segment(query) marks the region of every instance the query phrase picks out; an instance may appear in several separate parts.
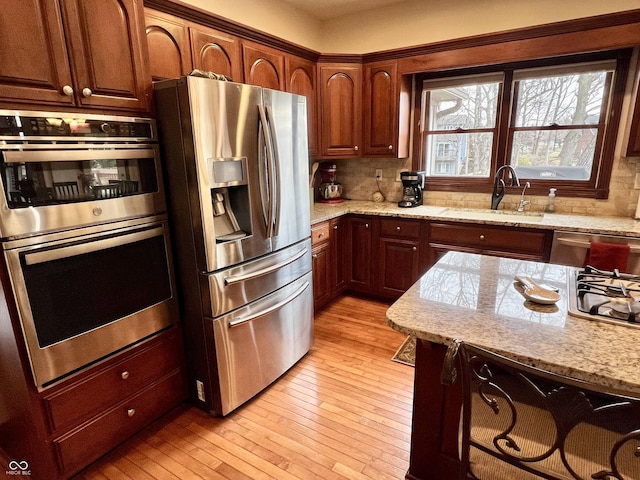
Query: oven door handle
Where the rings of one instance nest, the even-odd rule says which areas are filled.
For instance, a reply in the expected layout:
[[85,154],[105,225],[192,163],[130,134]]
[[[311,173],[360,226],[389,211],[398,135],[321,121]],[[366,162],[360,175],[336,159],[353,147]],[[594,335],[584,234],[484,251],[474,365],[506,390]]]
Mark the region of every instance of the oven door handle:
[[281,301],[265,309],[258,312],[229,321],[228,324],[229,328],[233,328],[255,319],[266,315],[281,308],[285,305],[289,303],[299,296],[309,287],[310,284],[307,280],[299,289],[294,292],[288,297]]
[[[564,237],[559,237],[554,240],[560,244],[566,246],[588,249],[590,248],[590,241],[576,240]],[[640,246],[630,245],[630,253],[635,254],[640,253]]]
[[229,285],[245,281],[269,274],[282,268],[283,267],[292,263],[304,256],[309,250],[305,248],[295,254],[279,263],[257,270],[252,271],[245,274],[228,276],[224,278],[225,285]]
[[150,229],[126,234],[114,237],[109,237],[101,240],[89,241],[85,243],[76,244],[58,247],[41,251],[36,251],[22,255],[27,265],[33,265],[57,260],[67,258],[114,247],[163,235],[164,233],[164,227],[157,227]]
[[76,161],[107,160],[115,158],[126,159],[151,158],[157,157],[154,150],[150,148],[136,149],[96,149],[74,150],[58,150],[36,151],[32,150],[12,151],[8,151],[4,152],[4,157],[5,163],[55,162],[58,161]]

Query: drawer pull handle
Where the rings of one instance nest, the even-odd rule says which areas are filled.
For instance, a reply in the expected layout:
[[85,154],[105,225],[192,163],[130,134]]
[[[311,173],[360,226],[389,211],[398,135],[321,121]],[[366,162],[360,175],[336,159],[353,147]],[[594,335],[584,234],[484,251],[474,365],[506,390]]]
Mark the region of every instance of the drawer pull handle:
[[485,236],[481,234],[479,238],[481,239],[479,240],[484,240],[485,238]]
[[129,373],[128,371],[124,371],[121,373],[121,377],[123,380],[127,380],[128,379],[130,374]]
[[322,232],[320,233],[319,233],[318,237],[321,238],[325,236],[325,234],[326,233]]
[[129,417],[133,417],[135,415],[136,411],[134,408],[129,408],[127,411],[128,418]]

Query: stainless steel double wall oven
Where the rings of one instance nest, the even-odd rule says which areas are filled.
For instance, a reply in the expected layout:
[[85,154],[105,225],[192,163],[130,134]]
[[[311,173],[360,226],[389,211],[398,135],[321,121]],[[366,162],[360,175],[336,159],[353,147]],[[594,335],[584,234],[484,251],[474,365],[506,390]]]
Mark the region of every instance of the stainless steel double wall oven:
[[36,386],[40,390],[75,372],[162,330],[177,321],[178,311],[174,288],[166,212],[155,124],[153,120],[141,118],[0,110],[0,235],[6,268],[17,307],[19,328],[23,336]]

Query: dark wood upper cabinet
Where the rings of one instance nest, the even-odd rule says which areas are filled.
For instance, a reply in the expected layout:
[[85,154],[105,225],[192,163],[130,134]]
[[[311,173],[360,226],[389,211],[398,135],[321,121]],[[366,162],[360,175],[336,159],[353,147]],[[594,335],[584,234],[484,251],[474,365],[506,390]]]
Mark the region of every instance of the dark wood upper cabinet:
[[63,88],[67,86],[71,88],[72,81],[61,15],[56,3],[44,0],[14,2],[10,0],[0,0],[0,7],[5,13],[0,16],[0,95],[0,101],[4,102],[49,104],[56,105],[74,105],[74,96],[63,94]]
[[410,107],[411,89],[410,78],[399,76],[397,72],[397,61],[368,63],[364,65],[364,94],[363,98],[364,116],[364,156],[399,157],[409,157]]
[[362,66],[358,64],[332,64],[319,64],[320,94],[319,101],[321,156],[348,158],[361,157],[362,135]]
[[239,39],[231,35],[214,30],[210,28],[198,25],[190,27],[190,37],[193,68],[225,75],[236,82],[243,82],[240,43]]
[[[84,107],[147,111],[149,106],[151,85],[148,78],[148,69],[143,51],[144,39],[144,21],[142,0],[61,0],[66,40],[70,59],[74,93],[77,104]],[[31,63],[36,63],[36,59],[31,59]]]
[[192,68],[188,28],[183,19],[149,9],[145,9],[146,36],[149,55],[151,76],[154,81],[165,79],[176,78],[191,72]]
[[288,55],[285,58],[285,67],[287,83],[286,90],[291,93],[305,96],[307,100],[308,126],[308,141],[309,153],[313,155],[318,154],[318,132],[317,109],[317,90],[316,67],[315,62]]
[[13,107],[22,104],[61,107],[77,106],[104,109],[147,111],[149,106],[150,83],[147,77],[147,64],[143,53],[144,39],[143,6],[140,0],[62,0],[58,3],[44,0],[34,0],[19,2],[0,0],[0,9],[11,14],[2,15],[0,21],[0,101],[4,106]]
[[278,90],[285,91],[284,58],[284,54],[277,50],[253,42],[245,41],[242,48],[244,76],[245,83]]
[[640,83],[637,88],[634,111],[631,125],[630,130],[630,134],[627,149],[626,156],[640,156]]

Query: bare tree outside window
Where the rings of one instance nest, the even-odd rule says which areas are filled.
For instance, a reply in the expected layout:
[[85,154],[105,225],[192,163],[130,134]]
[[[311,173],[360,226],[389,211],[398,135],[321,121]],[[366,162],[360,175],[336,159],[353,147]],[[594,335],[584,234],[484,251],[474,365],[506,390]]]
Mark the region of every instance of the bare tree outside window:
[[[485,177],[489,175],[491,165],[493,140],[495,135],[499,88],[499,82],[490,82],[425,90],[425,99],[429,106],[428,126],[423,133],[426,141],[425,160],[427,175],[474,177],[473,176]],[[446,144],[451,147],[446,149],[441,146]]]
[[527,79],[516,82],[516,103],[512,142],[511,162],[522,178],[541,178],[560,177],[566,180],[585,180],[590,178],[595,155],[603,106],[606,99],[606,87],[609,71],[601,71]]

